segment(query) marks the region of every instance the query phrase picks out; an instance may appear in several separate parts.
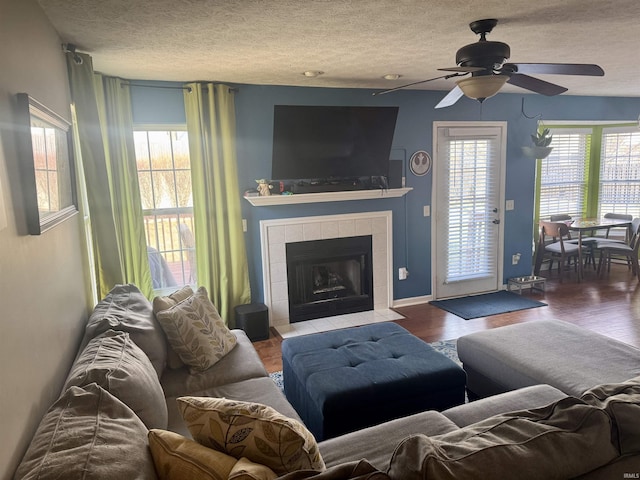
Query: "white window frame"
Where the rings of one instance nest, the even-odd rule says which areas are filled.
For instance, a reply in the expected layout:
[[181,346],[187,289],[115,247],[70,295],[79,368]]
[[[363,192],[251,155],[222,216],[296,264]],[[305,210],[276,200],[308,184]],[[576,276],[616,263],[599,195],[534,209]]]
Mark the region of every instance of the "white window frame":
[[[190,217],[189,230],[183,235],[178,235],[178,248],[169,250],[158,249],[160,255],[164,257],[168,254],[178,255],[182,258],[180,272],[182,278],[178,278],[174,275],[177,286],[190,285],[195,287],[197,283],[195,271],[195,246],[192,241],[193,235],[193,206],[188,207],[149,208],[143,208],[142,212],[146,222],[148,217],[167,215],[176,215],[179,224],[181,216],[185,216]],[[134,124],[134,132],[137,132],[187,132],[186,124]],[[156,294],[161,294],[175,290],[175,286],[167,286],[153,289]],[[153,221],[156,230],[155,235],[156,240],[155,244],[150,246],[154,248],[158,247],[160,242],[159,237],[161,236],[157,226],[157,222]],[[189,272],[187,275],[187,270],[185,266],[186,261],[189,263]],[[190,234],[191,238],[190,245],[185,245]],[[147,227],[145,224],[145,235],[147,235]]]

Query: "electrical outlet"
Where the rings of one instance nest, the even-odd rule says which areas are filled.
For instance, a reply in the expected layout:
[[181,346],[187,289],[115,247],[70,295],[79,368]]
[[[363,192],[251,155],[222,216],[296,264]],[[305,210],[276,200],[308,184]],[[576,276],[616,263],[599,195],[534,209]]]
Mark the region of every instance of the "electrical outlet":
[[429,205],[425,205],[423,208],[423,216],[425,217],[429,217],[430,215],[430,207]]
[[409,274],[408,270],[404,267],[400,267],[402,268],[399,268],[398,275],[399,280],[406,280]]
[[243,218],[242,221],[242,228],[243,232],[247,233],[247,220]]
[[514,200],[506,200],[505,209],[505,210],[510,211],[510,210],[514,210]]
[[516,265],[518,264],[521,257],[521,254],[519,253],[515,253],[517,254],[512,255],[512,265]]

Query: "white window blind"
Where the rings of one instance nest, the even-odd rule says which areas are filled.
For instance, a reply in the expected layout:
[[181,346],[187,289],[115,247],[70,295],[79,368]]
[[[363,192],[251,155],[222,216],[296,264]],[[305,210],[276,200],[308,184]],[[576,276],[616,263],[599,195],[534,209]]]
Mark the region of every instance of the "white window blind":
[[550,155],[545,159],[541,160],[540,205],[539,218],[544,219],[554,214],[568,214],[572,216],[579,216],[583,214],[586,188],[586,177],[591,139],[591,129],[570,130],[562,129],[552,130],[553,138],[551,145],[553,149]]
[[484,278],[493,275],[496,269],[495,261],[496,256],[490,251],[495,248],[492,232],[497,227],[492,221],[496,218],[491,201],[497,192],[499,180],[492,166],[496,160],[499,147],[497,137],[485,136],[477,136],[457,139],[451,134],[465,135],[458,129],[450,129],[446,145],[448,160],[448,191],[449,209],[447,225],[448,229],[446,283],[477,278]]
[[640,217],[640,131],[636,128],[603,128],[600,171],[599,214],[611,213],[630,214],[636,217]]

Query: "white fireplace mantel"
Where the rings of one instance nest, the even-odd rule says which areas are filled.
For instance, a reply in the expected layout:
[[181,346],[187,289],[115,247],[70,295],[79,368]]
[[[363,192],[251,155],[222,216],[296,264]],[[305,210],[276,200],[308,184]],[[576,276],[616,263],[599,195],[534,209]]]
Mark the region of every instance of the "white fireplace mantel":
[[252,205],[257,207],[264,206],[283,205],[330,202],[356,200],[366,200],[396,198],[404,196],[414,188],[409,187],[401,188],[382,190],[365,190],[345,191],[314,193],[297,194],[291,195],[275,195],[263,196],[243,197]]
[[286,259],[286,243],[368,235],[372,236],[374,309],[389,309],[393,302],[392,211],[378,211],[336,215],[329,215],[266,220],[260,221],[264,297],[264,301],[268,308],[271,326],[277,327],[289,324],[289,314]]

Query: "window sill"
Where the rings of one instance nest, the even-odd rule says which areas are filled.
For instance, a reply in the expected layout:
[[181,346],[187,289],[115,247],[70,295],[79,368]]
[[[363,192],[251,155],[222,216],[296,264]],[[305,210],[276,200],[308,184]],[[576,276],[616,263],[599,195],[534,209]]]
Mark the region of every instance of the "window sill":
[[259,207],[262,206],[285,205],[311,203],[317,203],[356,200],[359,200],[398,198],[404,196],[414,188],[409,187],[405,188],[401,188],[382,190],[368,190],[346,191],[315,193],[311,193],[288,195],[275,195],[265,196],[243,197],[253,206]]

